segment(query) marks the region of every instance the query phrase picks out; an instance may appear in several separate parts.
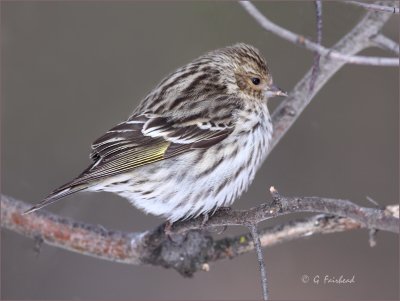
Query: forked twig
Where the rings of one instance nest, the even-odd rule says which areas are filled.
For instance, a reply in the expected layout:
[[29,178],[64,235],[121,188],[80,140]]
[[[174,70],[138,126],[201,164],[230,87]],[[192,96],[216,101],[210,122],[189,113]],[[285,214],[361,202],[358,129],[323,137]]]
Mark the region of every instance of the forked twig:
[[309,50],[318,52],[322,56],[329,58],[343,61],[350,64],[357,64],[375,66],[399,66],[399,62],[398,58],[372,57],[351,55],[340,52],[335,49],[326,48],[300,35],[294,33],[272,22],[268,19],[251,3],[247,1],[241,1],[239,2],[252,17],[266,30],[273,33],[282,38],[294,44],[304,47]]

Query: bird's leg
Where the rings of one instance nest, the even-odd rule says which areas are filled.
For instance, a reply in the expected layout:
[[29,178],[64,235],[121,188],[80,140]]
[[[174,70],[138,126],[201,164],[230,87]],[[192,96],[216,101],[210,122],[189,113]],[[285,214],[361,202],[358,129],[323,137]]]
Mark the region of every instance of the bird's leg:
[[172,229],[173,223],[168,220],[168,221],[165,222],[164,229],[164,234],[168,237],[166,238],[171,239],[172,231]]
[[175,245],[179,245],[185,240],[187,235],[185,234],[180,234],[172,232],[173,222],[167,221],[164,225],[164,233],[169,241]]
[[204,213],[203,215],[203,219],[201,225],[201,227],[199,228],[204,229],[206,224],[209,219],[209,215],[208,213]]

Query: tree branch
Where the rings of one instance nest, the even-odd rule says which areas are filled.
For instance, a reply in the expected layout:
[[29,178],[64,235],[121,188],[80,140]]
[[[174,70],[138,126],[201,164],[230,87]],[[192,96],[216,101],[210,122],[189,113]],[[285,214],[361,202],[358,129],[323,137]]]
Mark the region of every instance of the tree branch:
[[[166,236],[163,224],[155,230],[141,233],[128,233],[120,231],[108,230],[101,226],[77,222],[69,218],[61,217],[44,210],[34,212],[28,215],[22,214],[30,205],[7,196],[2,195],[1,202],[1,226],[33,239],[40,239],[45,243],[82,254],[122,263],[138,265],[148,264],[172,268],[185,276],[190,276],[198,270],[207,270],[209,262],[230,258],[246,253],[254,249],[250,234],[214,241],[210,235],[201,231],[193,230],[181,235],[179,233],[193,229],[201,228],[202,219],[198,218],[190,221],[175,224],[172,229],[176,236],[173,241]],[[347,201],[315,198],[286,198],[278,197],[272,205],[263,204],[248,211],[239,210],[217,211],[206,224],[207,228],[226,225],[250,225],[266,218],[293,212],[329,212],[335,215],[320,215],[287,223],[262,230],[260,234],[261,245],[265,247],[310,235],[331,233],[361,228],[370,228],[399,233],[399,205],[388,206],[384,209],[363,208]],[[351,217],[341,217],[337,215],[348,215]]]
[[[361,207],[347,200],[336,199],[317,197],[281,197],[275,198],[275,202],[271,204],[266,203],[247,210],[225,211],[221,212],[217,211],[213,216],[208,219],[206,226],[209,227],[228,226],[251,225],[279,216],[295,213],[302,212],[323,213],[350,218],[364,225],[365,227],[397,233],[399,233],[399,220],[383,210],[372,208]],[[202,218],[191,219],[174,224],[171,229],[175,232],[182,233],[192,229],[197,229],[201,228]]]
[[247,1],[241,1],[239,2],[246,11],[266,30],[273,33],[282,38],[296,45],[302,46],[311,51],[318,52],[322,56],[342,61],[348,63],[375,66],[399,66],[399,58],[370,57],[366,56],[357,56],[348,54],[324,47],[300,35],[294,33],[286,29],[275,24],[268,19],[251,3]]
[[371,42],[372,42],[374,46],[381,48],[385,50],[391,51],[397,54],[399,54],[400,53],[399,44],[385,36],[381,34],[374,35],[376,36],[371,37]]
[[[302,219],[293,220],[289,222],[265,228],[260,231],[260,239],[262,247],[269,247],[299,238],[313,236],[317,234],[327,234],[353,230],[358,229],[365,228],[362,224],[351,219],[347,218],[323,214],[321,214]],[[216,241],[214,249],[221,250],[231,249],[231,253],[226,251],[217,253],[218,259],[231,258],[254,250],[254,246],[250,234],[246,234],[230,238],[226,238]],[[384,210],[385,210],[390,214],[398,218],[399,214],[399,205],[386,206]]]
[[[341,60],[332,60],[325,56],[320,58],[320,70],[319,75],[314,85],[314,88],[310,93],[309,88],[309,84],[312,74],[312,69],[306,73],[304,77],[300,80],[286,98],[282,101],[272,114],[272,118],[274,129],[269,152],[275,147],[301,114],[317,93],[327,83],[329,79],[345,65],[347,61]],[[371,36],[375,36],[377,32],[381,29],[391,16],[390,14],[385,14],[373,12],[368,12],[357,25],[336,44],[331,48],[336,51],[351,57],[355,54],[371,46]]]
[[399,12],[399,8],[397,7],[391,6],[387,6],[376,4],[365,3],[357,1],[345,1],[345,3],[354,5],[365,8],[365,9],[370,10],[389,13],[396,14],[400,13]]

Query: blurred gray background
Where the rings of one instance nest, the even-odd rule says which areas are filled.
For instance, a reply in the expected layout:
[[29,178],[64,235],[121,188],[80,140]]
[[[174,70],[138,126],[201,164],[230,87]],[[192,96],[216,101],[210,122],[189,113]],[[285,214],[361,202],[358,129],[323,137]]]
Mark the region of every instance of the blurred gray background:
[[[74,2],[9,2],[1,1],[1,62],[2,192],[32,203],[38,201],[53,189],[74,177],[87,166],[91,142],[111,127],[128,117],[138,103],[165,75],[209,50],[238,42],[246,42],[258,47],[268,60],[276,83],[289,91],[310,67],[312,60],[311,53],[267,33],[235,2]],[[361,205],[372,206],[366,199],[367,194],[382,205],[398,203],[398,111],[398,68],[373,67],[349,65],[343,68],[321,91],[265,162],[248,192],[234,204],[234,208],[248,208],[269,200],[268,187],[274,185],[283,195],[320,196],[349,199]],[[251,253],[232,260],[212,263],[210,272],[199,272],[191,279],[184,279],[174,271],[156,267],[123,265],[92,258],[44,245],[38,257],[34,250],[34,241],[2,229],[1,254],[1,298],[10,299],[260,299],[261,291],[256,255]],[[268,270],[272,299],[399,299],[398,236],[390,233],[378,233],[376,248],[369,248],[367,230],[312,237],[287,243],[264,250]],[[90,223],[101,224],[108,228],[129,231],[141,231],[155,228],[163,220],[141,213],[116,195],[99,194],[77,194],[48,208],[52,212]],[[309,37],[315,37],[315,16],[313,2],[280,2],[255,3],[272,20],[289,29]],[[357,22],[364,13],[362,9],[339,3],[324,3],[323,44],[330,47]],[[301,283],[302,274],[356,277],[353,285],[317,285]],[[398,41],[398,15],[384,27],[384,34]],[[393,55],[379,50],[367,50],[364,55]],[[221,236],[246,231],[242,228],[231,228]],[[272,220],[269,224],[278,224],[287,219]],[[271,108],[276,107],[277,99],[271,101]]]

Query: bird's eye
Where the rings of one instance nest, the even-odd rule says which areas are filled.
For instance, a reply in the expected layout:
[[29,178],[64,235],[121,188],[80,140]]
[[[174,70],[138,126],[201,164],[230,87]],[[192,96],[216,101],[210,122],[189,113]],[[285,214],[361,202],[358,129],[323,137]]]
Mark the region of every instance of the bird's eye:
[[255,85],[259,85],[261,81],[260,78],[256,77],[252,77],[254,78],[251,78],[252,83]]

